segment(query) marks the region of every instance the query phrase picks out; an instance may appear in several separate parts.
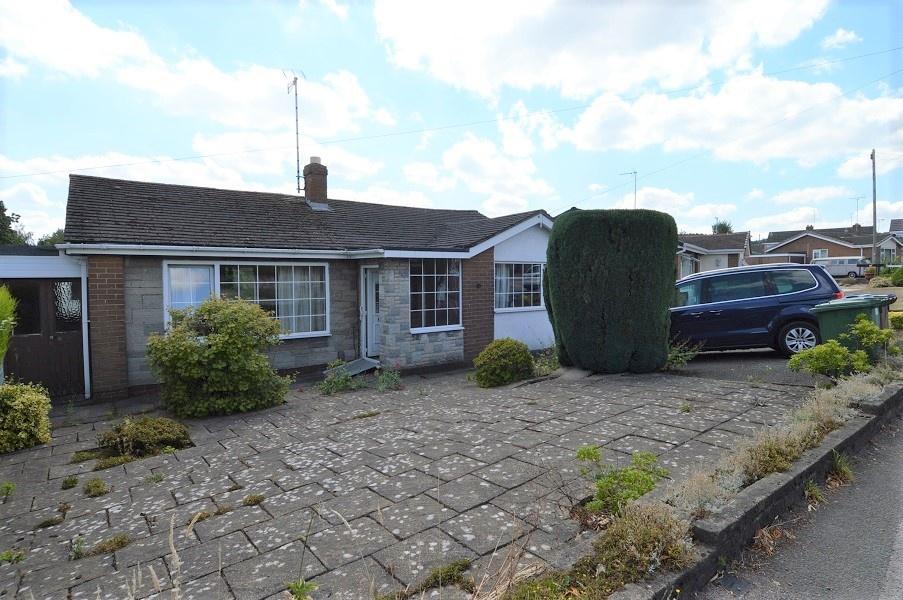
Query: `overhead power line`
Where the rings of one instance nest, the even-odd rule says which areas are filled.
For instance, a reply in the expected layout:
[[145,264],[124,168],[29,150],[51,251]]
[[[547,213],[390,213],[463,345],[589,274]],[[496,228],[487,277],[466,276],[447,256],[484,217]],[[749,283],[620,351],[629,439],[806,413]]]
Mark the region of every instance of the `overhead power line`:
[[[88,171],[204,159],[290,149],[294,146],[274,146],[273,147],[246,149],[234,151],[152,159],[122,163],[115,163],[64,169],[58,169],[8,175],[0,175],[0,180],[52,175],[62,173]],[[490,119],[486,119],[436,126],[320,141],[319,145],[328,145],[382,139],[450,130],[516,121],[517,117],[497,117]],[[882,55],[903,50],[903,45],[887,49],[825,61],[811,59],[796,66],[773,71],[763,72],[761,76],[774,76],[797,71],[821,68],[831,65]],[[586,109],[595,103],[591,102],[559,108],[529,111],[529,115],[551,115]],[[657,92],[658,94],[670,96],[725,83],[729,79],[724,78],[713,82],[709,81],[692,86]],[[646,94],[639,94],[633,96],[617,97],[619,101],[635,101]]]

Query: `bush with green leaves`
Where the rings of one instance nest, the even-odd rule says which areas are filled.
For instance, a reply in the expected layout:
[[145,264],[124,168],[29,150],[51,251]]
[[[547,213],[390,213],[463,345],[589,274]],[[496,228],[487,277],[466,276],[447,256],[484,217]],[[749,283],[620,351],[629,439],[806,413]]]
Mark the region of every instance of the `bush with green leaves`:
[[819,375],[824,375],[833,379],[837,379],[858,372],[865,373],[871,370],[872,366],[867,354],[861,350],[852,351],[837,340],[829,340],[812,348],[799,352],[790,358],[788,364],[789,369],[796,372],[801,371]]
[[875,276],[870,279],[868,283],[869,287],[874,288],[884,288],[893,286],[892,280],[890,277],[882,276]]
[[113,427],[110,431],[104,432],[98,435],[98,444],[103,448],[108,448],[123,456],[141,457],[159,454],[166,448],[172,447],[178,449],[189,447],[192,443],[187,429],[184,425],[172,419],[165,417],[142,416],[135,418],[127,417]]
[[894,287],[903,287],[903,267],[896,267],[888,274]]
[[899,330],[903,329],[903,312],[891,312],[889,315],[889,320],[891,325],[894,330]]
[[573,209],[558,217],[549,239],[547,250],[548,294],[545,301],[551,311],[560,361],[595,372],[614,373],[627,371],[640,373],[660,370],[667,361],[670,323],[668,310],[674,293],[675,270],[674,255],[677,244],[677,229],[674,219],[665,213],[649,210],[581,210]]
[[664,368],[666,370],[675,370],[685,366],[697,356],[702,346],[693,344],[687,341],[673,341],[669,346],[667,359]]
[[345,361],[338,359],[327,364],[327,373],[324,379],[317,383],[317,387],[321,394],[329,396],[338,393],[358,389],[361,385],[360,380],[351,375],[345,366]]
[[24,383],[5,383],[0,386],[0,453],[9,452],[49,442],[51,438],[51,429],[49,415],[51,403],[47,390],[38,384]]
[[485,388],[500,386],[531,377],[534,370],[534,359],[525,343],[509,338],[503,338],[494,341],[487,345],[473,361],[476,368],[475,378],[478,385]]
[[401,374],[399,370],[386,367],[378,370],[376,378],[378,391],[383,392],[387,391],[398,390],[402,388],[401,379]]
[[167,333],[151,335],[147,345],[149,361],[162,383],[162,397],[167,407],[180,417],[198,417],[249,411],[283,404],[291,378],[278,376],[264,351],[279,343],[280,325],[257,304],[237,299],[209,299],[193,310],[172,312],[173,322]]
[[630,465],[622,468],[615,468],[603,463],[602,450],[597,446],[590,445],[579,448],[577,452],[578,460],[590,466],[581,469],[581,473],[594,479],[596,490],[593,498],[585,505],[588,511],[617,515],[627,504],[651,491],[659,480],[668,475],[668,471],[658,466],[656,456],[648,452],[637,452],[632,455]]
[[849,327],[847,332],[838,336],[838,340],[844,345],[852,350],[861,350],[865,352],[873,363],[888,354],[896,355],[900,352],[895,342],[893,330],[881,328],[865,314],[858,314],[855,319],[854,323]]
[[18,302],[12,295],[6,286],[0,286],[0,385],[3,385],[3,361],[8,349],[9,344],[16,321],[16,311]]

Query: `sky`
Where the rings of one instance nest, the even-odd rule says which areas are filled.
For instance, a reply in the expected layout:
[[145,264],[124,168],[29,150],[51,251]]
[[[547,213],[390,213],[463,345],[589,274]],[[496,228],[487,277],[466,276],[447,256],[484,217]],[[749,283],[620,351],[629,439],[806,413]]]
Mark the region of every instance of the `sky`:
[[872,224],[871,148],[877,149],[878,230],[887,230],[890,218],[903,218],[903,3],[898,0],[684,1],[592,2],[588,0],[398,1],[307,0],[287,2],[0,0],[0,199],[36,237],[64,226],[68,173],[214,187],[295,193],[295,122],[290,77],[298,76],[301,164],[317,155],[328,168],[330,198],[441,208],[477,209],[491,216],[542,208],[555,215],[569,208],[649,208],[670,212],[684,232],[708,232],[716,219],[729,220],[736,231],[751,230],[754,240],[772,230]]

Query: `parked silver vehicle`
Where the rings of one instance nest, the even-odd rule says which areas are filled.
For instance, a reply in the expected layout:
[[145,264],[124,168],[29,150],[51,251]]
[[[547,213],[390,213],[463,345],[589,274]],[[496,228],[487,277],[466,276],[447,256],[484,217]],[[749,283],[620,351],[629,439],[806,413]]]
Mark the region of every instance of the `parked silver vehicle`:
[[827,270],[829,274],[835,277],[849,277],[854,278],[863,276],[864,269],[869,265],[868,260],[860,256],[848,256],[844,257],[817,258],[812,260],[812,264],[818,265],[823,267]]

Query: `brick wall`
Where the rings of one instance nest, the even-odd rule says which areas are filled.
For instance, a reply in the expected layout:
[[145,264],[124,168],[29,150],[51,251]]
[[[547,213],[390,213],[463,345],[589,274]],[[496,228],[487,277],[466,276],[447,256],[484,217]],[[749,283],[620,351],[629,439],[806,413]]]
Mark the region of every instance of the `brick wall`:
[[494,339],[494,249],[490,248],[471,259],[463,261],[462,267],[463,305],[464,347],[464,360],[469,363]]
[[128,392],[128,380],[126,342],[126,317],[124,295],[124,259],[120,256],[88,256],[88,298],[89,340],[93,398],[102,400],[124,398]]

